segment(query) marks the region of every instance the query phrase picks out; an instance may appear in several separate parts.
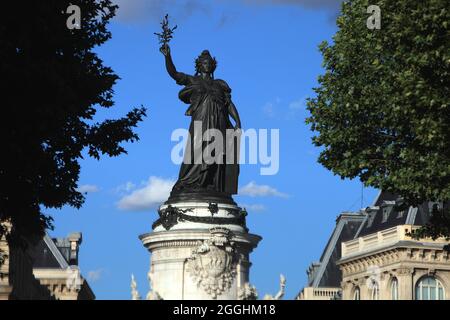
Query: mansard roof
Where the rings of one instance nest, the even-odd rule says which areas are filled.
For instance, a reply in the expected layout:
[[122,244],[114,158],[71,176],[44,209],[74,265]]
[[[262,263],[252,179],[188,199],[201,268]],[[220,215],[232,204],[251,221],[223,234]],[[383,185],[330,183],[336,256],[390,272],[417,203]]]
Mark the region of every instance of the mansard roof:
[[420,226],[426,224],[429,220],[432,209],[435,202],[427,202],[417,207],[413,207],[411,206],[404,209],[398,206],[402,203],[402,199],[398,196],[385,192],[381,192],[374,202],[373,205],[364,209],[366,216],[355,238],[378,232],[386,229],[400,225],[416,225]]
[[58,268],[65,269],[70,265],[78,265],[77,257],[78,253],[78,248],[71,248],[71,241],[76,241],[78,246],[81,242],[81,233],[72,233],[66,238],[52,238],[46,233],[43,239],[32,249],[33,263],[33,268]]
[[64,269],[69,266],[68,261],[66,258],[58,248],[53,240],[49,236],[46,232],[44,237],[36,246],[32,251],[33,259],[33,268],[60,268]]
[[308,286],[313,287],[339,287],[342,279],[341,271],[335,263],[341,259],[341,243],[347,241],[393,227],[406,224],[415,225],[423,225],[427,223],[429,219],[431,210],[435,202],[428,202],[421,205],[416,208],[412,207],[401,210],[398,207],[402,200],[396,195],[386,192],[380,192],[371,206],[356,212],[345,212],[338,216],[335,227],[322,254],[319,262],[312,263],[307,272],[308,276]]
[[326,246],[321,256],[320,261],[312,264],[307,273],[309,278],[308,282],[308,286],[315,287],[339,287],[342,277],[340,270],[336,263],[341,258],[341,243],[353,239],[365,217],[361,212],[345,212],[340,214],[336,220],[336,225],[331,236],[328,241]]

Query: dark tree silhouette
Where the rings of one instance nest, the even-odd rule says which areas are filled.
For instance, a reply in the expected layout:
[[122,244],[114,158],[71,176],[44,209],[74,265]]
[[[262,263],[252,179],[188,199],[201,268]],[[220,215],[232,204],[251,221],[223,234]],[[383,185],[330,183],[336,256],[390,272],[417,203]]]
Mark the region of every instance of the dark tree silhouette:
[[[122,118],[95,123],[93,118],[99,108],[109,108],[113,106],[113,86],[119,77],[92,50],[112,37],[106,26],[117,8],[110,0],[46,0],[42,1],[12,1],[2,8],[0,23],[0,74],[4,83],[1,90],[0,141],[2,149],[0,160],[0,221],[9,220],[13,226],[12,240],[20,243],[39,238],[46,228],[52,228],[52,219],[42,211],[46,208],[57,208],[68,205],[78,208],[83,204],[84,198],[77,190],[80,168],[79,161],[82,157],[82,152],[86,147],[90,156],[99,159],[101,155],[116,156],[126,152],[120,142],[139,140],[133,129],[145,115],[145,108],[135,108]],[[69,29],[66,24],[70,14],[65,12],[70,5],[78,5],[81,10],[81,29]],[[0,228],[0,236],[6,231]]]

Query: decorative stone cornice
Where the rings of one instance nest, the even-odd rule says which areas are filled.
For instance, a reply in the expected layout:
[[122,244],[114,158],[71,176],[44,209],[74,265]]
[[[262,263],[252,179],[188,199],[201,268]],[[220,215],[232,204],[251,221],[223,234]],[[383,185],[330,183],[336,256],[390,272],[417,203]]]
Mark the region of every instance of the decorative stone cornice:
[[[210,238],[211,234],[208,230],[174,230],[172,231],[154,232],[141,235],[140,238],[146,247],[151,251],[161,248],[172,248],[193,247],[197,245],[198,241],[202,241]],[[261,239],[261,237],[253,234],[245,234],[234,231],[231,240],[239,245],[239,247],[244,248],[251,251],[258,243]]]
[[344,261],[339,264],[344,277],[349,275],[363,272],[372,266],[384,267],[398,263],[413,263],[418,265],[431,263],[440,264],[447,264],[449,261],[449,253],[441,248],[430,248],[398,247],[396,248],[392,248],[388,250],[366,255],[362,257],[357,257]]
[[156,250],[159,248],[171,248],[190,247],[195,246],[198,242],[198,240],[175,240],[171,241],[168,241],[155,243],[155,245],[151,248]]
[[430,268],[427,270],[427,274],[430,276],[434,276],[436,273],[436,269]]
[[397,276],[409,276],[414,274],[415,270],[414,268],[398,268],[400,269],[396,269],[396,272]]

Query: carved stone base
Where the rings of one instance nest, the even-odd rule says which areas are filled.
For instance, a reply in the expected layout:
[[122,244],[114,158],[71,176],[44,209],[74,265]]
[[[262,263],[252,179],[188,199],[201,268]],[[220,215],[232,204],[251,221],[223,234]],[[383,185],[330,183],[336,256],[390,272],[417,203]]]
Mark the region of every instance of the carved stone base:
[[139,236],[144,245],[151,253],[151,264],[148,276],[151,284],[151,290],[161,298],[166,299],[194,300],[201,299],[226,299],[235,300],[239,298],[239,293],[249,281],[249,269],[251,265],[249,255],[261,239],[260,236],[249,234],[245,226],[245,213],[237,206],[229,204],[183,202],[176,204],[161,206],[159,223],[154,224],[154,232]]

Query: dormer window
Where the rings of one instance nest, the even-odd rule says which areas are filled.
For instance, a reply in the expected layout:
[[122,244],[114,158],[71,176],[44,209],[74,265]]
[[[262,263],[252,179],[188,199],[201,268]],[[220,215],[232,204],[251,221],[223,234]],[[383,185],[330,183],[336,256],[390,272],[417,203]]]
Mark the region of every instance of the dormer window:
[[428,204],[430,214],[431,213],[436,212],[440,210],[441,210],[442,206],[440,202],[429,202]]
[[395,202],[393,201],[385,201],[382,207],[382,223],[388,222],[387,221],[388,219],[390,214],[392,211],[395,204]]
[[377,211],[378,213],[379,207],[377,206],[373,206],[375,207],[370,207],[366,208],[365,212],[367,213],[367,223],[366,228],[370,228],[372,225],[375,218]]
[[374,220],[375,216],[375,212],[371,212],[370,214],[369,212],[367,224],[367,228],[370,228]]
[[390,208],[388,207],[386,207],[382,209],[383,213],[382,223],[384,223],[388,220],[390,211]]

